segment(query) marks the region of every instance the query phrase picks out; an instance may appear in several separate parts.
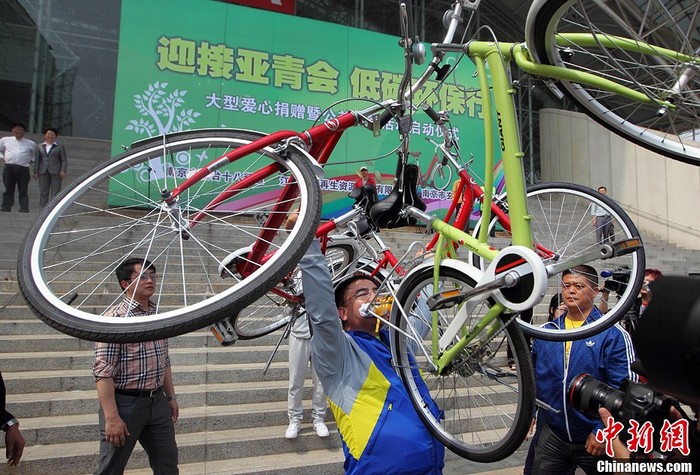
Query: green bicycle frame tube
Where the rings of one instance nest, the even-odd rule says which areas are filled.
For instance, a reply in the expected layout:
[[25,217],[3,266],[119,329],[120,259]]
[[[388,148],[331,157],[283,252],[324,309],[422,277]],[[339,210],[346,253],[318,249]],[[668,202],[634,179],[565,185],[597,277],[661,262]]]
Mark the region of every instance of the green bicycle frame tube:
[[[513,95],[508,68],[510,58],[505,56],[498,45],[480,42],[466,45],[465,50],[476,64],[482,99],[482,109],[485,131],[485,193],[481,211],[489,218],[493,189],[493,171],[495,160],[493,144],[493,134],[497,133],[508,193],[509,213],[511,220],[512,243],[518,245],[532,248],[532,238],[529,214],[527,210],[525,180],[521,162],[522,156]],[[483,229],[479,240],[439,219],[433,218],[428,221],[433,229],[440,234],[436,251],[433,280],[435,289],[439,284],[439,268],[442,258],[452,253],[452,241],[456,242],[478,255],[490,261],[497,256],[498,252],[487,244],[488,231]],[[438,335],[434,332],[432,339],[433,361],[439,373],[488,325],[506,308],[500,304],[495,304],[482,319],[474,330],[464,334],[458,343],[440,355],[438,347]],[[433,328],[437,328],[438,312],[432,312]],[[489,73],[493,87],[493,99],[487,78]],[[491,108],[491,99],[495,107]]]
[[674,61],[697,64],[699,61],[697,57],[692,56],[662,47],[649,44],[641,41],[628,38],[604,34],[595,35],[590,33],[558,33],[556,37],[557,44],[564,47],[574,45],[581,47],[597,47],[602,46],[608,48],[618,48],[627,51],[636,52],[649,55],[668,58]]
[[[467,345],[488,326],[506,309],[502,304],[496,303],[479,321],[479,322],[469,333],[465,335],[454,345],[448,349],[434,361],[437,373],[441,374],[454,359],[458,357]],[[437,354],[437,348],[436,335],[433,335],[433,354]],[[486,332],[486,337],[489,338],[496,332],[498,328],[494,328]],[[437,328],[437,312],[433,312],[433,328]]]
[[[504,171],[511,224],[512,244],[532,248],[532,238],[530,218],[526,204],[526,189],[522,161],[523,154],[521,150],[518,125],[508,66],[509,62],[508,52],[502,49],[503,44],[481,42],[466,44],[465,49],[470,58],[484,58],[488,64],[488,71],[491,77],[495,110],[495,117],[485,115],[492,112],[490,108],[484,108],[484,124],[496,124],[498,140]],[[479,80],[483,103],[490,97],[486,81]],[[493,163],[486,163],[486,173],[493,173]],[[492,181],[486,181],[486,193],[493,186]],[[485,202],[481,209],[490,208],[490,202]],[[492,136],[485,136],[486,142],[492,141]],[[478,74],[484,75],[486,71],[479,71]]]
[[625,97],[636,102],[664,107],[674,111],[676,107],[670,102],[656,99],[637,91],[631,89],[618,83],[596,75],[582,71],[570,69],[549,65],[543,65],[532,62],[527,51],[523,45],[517,45],[513,50],[513,58],[520,69],[530,74],[542,77],[567,81],[574,83],[587,85]]
[[[495,161],[494,154],[494,141],[489,139],[494,136],[494,130],[492,106],[490,98],[490,94],[483,95],[484,91],[490,91],[488,81],[488,76],[485,62],[482,57],[476,56],[474,60],[479,81],[480,90],[482,94],[482,112],[484,119],[484,130],[485,162],[484,195],[482,196],[481,217],[482,223],[489,223],[491,219],[491,207],[482,205],[485,203],[491,203],[493,198],[493,185],[494,165]],[[481,242],[486,242],[488,238],[488,226],[481,226],[478,238]]]

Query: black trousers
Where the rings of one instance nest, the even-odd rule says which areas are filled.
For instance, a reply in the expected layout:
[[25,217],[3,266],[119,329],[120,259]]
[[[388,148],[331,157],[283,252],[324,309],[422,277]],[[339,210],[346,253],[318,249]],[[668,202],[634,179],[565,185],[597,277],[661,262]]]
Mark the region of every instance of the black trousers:
[[14,200],[15,188],[17,188],[19,193],[19,202],[20,210],[24,211],[28,211],[29,207],[28,190],[28,186],[30,179],[30,174],[29,167],[11,164],[5,164],[3,172],[3,182],[5,187],[5,191],[3,195],[2,206],[2,210],[10,210],[14,204]]
[[126,424],[130,434],[126,441],[124,446],[118,447],[107,442],[105,428],[106,421],[102,407],[99,412],[100,434],[100,451],[95,475],[119,475],[123,473],[137,441],[139,442],[146,452],[154,475],[175,475],[179,474],[178,463],[178,449],[176,443],[174,425],[171,418],[170,407],[164,394],[153,397],[139,397],[115,394],[119,415]]
[[598,462],[611,459],[603,457],[594,457],[585,450],[585,442],[576,444],[563,440],[556,435],[545,422],[539,429],[540,434],[536,443],[532,468],[532,475],[561,475],[569,473],[579,467],[588,475],[599,474]]

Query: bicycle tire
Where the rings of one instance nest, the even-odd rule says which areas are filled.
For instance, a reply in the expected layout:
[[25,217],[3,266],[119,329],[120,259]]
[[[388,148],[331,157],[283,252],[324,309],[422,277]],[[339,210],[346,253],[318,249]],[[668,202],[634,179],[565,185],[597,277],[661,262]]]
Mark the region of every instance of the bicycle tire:
[[441,166],[437,164],[432,177],[433,186],[439,190],[445,190],[452,185],[452,170],[449,165]]
[[[28,234],[20,251],[18,277],[22,293],[36,315],[54,328],[81,339],[110,342],[134,342],[174,336],[197,330],[237,312],[265,292],[294,267],[311,241],[320,217],[320,189],[306,153],[294,146],[286,147],[283,156],[268,147],[224,165],[179,196],[178,201],[167,205],[161,198],[161,189],[171,190],[194,170],[223,154],[265,136],[259,132],[217,129],[182,132],[138,143],[130,150],[85,174],[46,208]],[[128,254],[146,258],[156,266],[159,276],[154,300],[160,310],[155,315],[128,318],[106,317],[104,313],[124,297],[112,273]],[[260,243],[261,227],[277,203],[286,183],[291,191],[286,203],[299,210],[299,217],[292,230],[265,229],[276,235],[263,243],[267,251],[264,262],[251,264],[253,268],[242,278],[222,268],[225,259],[252,242]],[[205,210],[198,225],[188,226],[200,210],[231,183],[244,188],[212,210]],[[259,170],[270,171],[269,177],[252,183],[260,176],[245,177]],[[222,279],[217,275],[221,269],[234,278]],[[67,304],[73,294],[79,297]]]
[[[636,90],[655,100],[664,100],[672,96],[675,108],[664,112],[656,104],[644,104],[611,92],[582,84],[566,81],[556,83],[557,87],[593,119],[611,131],[643,147],[676,160],[694,165],[700,165],[700,133],[698,126],[700,113],[700,75],[692,74],[686,86],[671,96],[671,88],[678,78],[700,67],[698,53],[700,46],[700,19],[696,2],[645,0],[637,2],[607,2],[604,9],[597,0],[538,0],[533,3],[528,13],[526,24],[526,43],[533,59],[542,64],[559,66],[578,71],[590,71]],[[600,40],[611,35],[632,39],[631,45],[640,42],[655,46],[636,52],[628,48],[603,44]],[[585,45],[583,41],[563,37],[562,33],[594,33],[595,45]],[[684,56],[672,57],[662,51],[661,47]]]
[[[249,305],[233,319],[234,330],[242,340],[253,339],[269,334],[285,326],[293,315],[303,313],[303,302],[291,300],[288,296],[301,297],[302,292],[300,272],[296,269],[283,279],[272,289]],[[354,264],[356,260],[356,249],[351,245],[346,243],[330,242],[326,249],[325,256],[334,282],[354,269]]]
[[[591,223],[591,207],[594,203],[604,209],[612,217],[613,234],[616,241],[640,237],[637,228],[622,208],[610,198],[584,186],[568,183],[544,183],[527,187],[527,204],[535,244],[554,253],[543,258],[547,264],[574,257],[597,246],[595,229]],[[542,303],[534,309],[532,323],[517,319],[525,333],[538,338],[557,341],[564,341],[588,337],[610,327],[624,317],[635,301],[643,283],[645,266],[645,252],[643,247],[628,254],[610,259],[598,259],[586,263],[596,268],[599,274],[613,272],[606,279],[609,287],[620,287],[622,292],[614,292],[617,299],[597,321],[574,329],[547,329],[540,326],[547,321],[547,309],[550,299],[561,292],[561,274],[550,277],[548,290]],[[492,218],[489,227],[489,243],[497,249],[511,244],[509,236],[496,218]],[[487,264],[478,255],[472,254],[472,263],[478,268],[484,269]],[[621,281],[622,274],[614,271],[629,266],[629,282]],[[473,233],[476,238],[479,234],[482,222],[478,222]],[[612,293],[608,298],[610,303],[613,298]],[[600,305],[600,299],[595,304]]]
[[[534,378],[528,345],[520,328],[514,324],[503,325],[492,340],[476,338],[476,344],[467,346],[441,375],[436,375],[429,360],[433,355],[430,327],[430,313],[422,297],[433,294],[433,266],[428,265],[417,268],[406,277],[397,291],[398,304],[393,304],[391,318],[398,327],[412,335],[419,334],[420,344],[395,331],[391,331],[392,356],[417,412],[430,431],[450,450],[462,457],[479,462],[488,463],[504,459],[520,447],[529,429],[535,403]],[[469,264],[447,259],[440,267],[440,289],[444,291],[470,289],[477,283],[465,270]],[[458,305],[439,311],[440,326],[437,330],[440,336],[462,306]],[[489,306],[489,300],[478,304],[465,323],[464,332],[471,330]],[[505,344],[510,346],[515,362],[515,371],[508,368]],[[424,382],[432,399],[437,404],[438,414],[431,410],[431,403],[420,389]],[[405,317],[399,309],[403,309],[409,318]]]

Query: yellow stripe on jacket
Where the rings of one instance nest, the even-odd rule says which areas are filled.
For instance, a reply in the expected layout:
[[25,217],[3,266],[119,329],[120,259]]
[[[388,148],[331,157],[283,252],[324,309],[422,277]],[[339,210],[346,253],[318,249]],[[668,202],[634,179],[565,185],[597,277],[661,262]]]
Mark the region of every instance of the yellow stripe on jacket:
[[350,414],[346,413],[329,398],[330,407],[335,417],[339,430],[350,453],[355,459],[359,460],[366,447],[384,409],[386,397],[390,386],[389,382],[372,362],[365,380],[352,407]]

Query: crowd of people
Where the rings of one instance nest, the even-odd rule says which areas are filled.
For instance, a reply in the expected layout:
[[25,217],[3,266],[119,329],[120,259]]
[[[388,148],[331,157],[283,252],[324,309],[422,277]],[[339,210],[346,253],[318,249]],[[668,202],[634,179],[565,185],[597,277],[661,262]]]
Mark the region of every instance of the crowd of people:
[[[360,308],[376,294],[378,284],[365,275],[354,275],[334,286],[318,241],[314,241],[300,263],[308,317],[298,318],[291,327],[289,342],[288,440],[297,438],[303,418],[302,392],[309,363],[313,382],[311,415],[314,429],[320,438],[331,435],[325,423],[327,404],[334,415],[345,458],[344,468],[347,474],[442,474],[445,447],[424,425],[412,404],[408,391],[394,369],[388,343],[388,331],[373,317],[362,316]],[[563,342],[532,339],[531,348],[537,396],[543,404],[533,418],[534,433],[523,472],[527,474],[573,474],[578,466],[587,473],[597,473],[596,462],[606,456],[603,444],[597,440],[596,433],[605,426],[603,421],[570,408],[566,394],[573,378],[584,372],[616,389],[626,380],[637,381],[639,376],[631,368],[636,356],[629,333],[618,324],[585,339]],[[174,427],[180,415],[166,339],[136,343],[96,343],[93,371],[99,403],[100,442],[96,473],[123,473],[137,441],[147,453],[152,471],[157,474],[178,474],[178,452]],[[27,189],[31,173],[39,181],[41,207],[60,191],[66,169],[66,149],[57,141],[58,131],[47,127],[43,143],[37,144],[24,138],[24,126],[15,123],[11,137],[0,139],[0,151],[4,162],[2,211],[9,212],[14,204],[15,187],[19,192],[19,212],[29,211]],[[564,329],[580,327],[598,319],[605,310],[606,300],[597,270],[584,264],[563,272],[561,293],[551,297],[546,327]],[[124,299],[108,314],[123,317],[157,314],[153,299],[157,277],[156,267],[150,261],[128,255],[115,272]],[[5,409],[5,386],[0,373],[0,423],[5,434],[6,457],[10,466],[18,465],[25,445],[18,420]],[[592,209],[597,241],[601,244],[614,241],[609,217],[601,209]],[[649,283],[663,275],[656,268],[647,270],[637,309],[640,316],[651,299]],[[359,169],[356,187],[377,186],[365,166]],[[430,409],[438,418],[440,409],[434,402]],[[418,388],[428,396],[428,387]]]
[[20,123],[16,123],[11,126],[12,136],[0,138],[0,156],[3,161],[3,178],[4,190],[0,212],[10,212],[15,202],[15,192],[17,192],[20,213],[29,213],[29,185],[32,175],[39,185],[39,206],[43,208],[48,204],[49,200],[57,195],[61,190],[63,180],[67,172],[67,154],[64,146],[57,141],[58,131],[50,126],[44,129],[44,139],[43,143],[37,143],[25,138],[25,126]]

